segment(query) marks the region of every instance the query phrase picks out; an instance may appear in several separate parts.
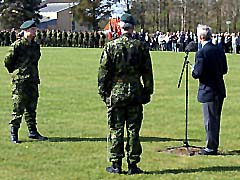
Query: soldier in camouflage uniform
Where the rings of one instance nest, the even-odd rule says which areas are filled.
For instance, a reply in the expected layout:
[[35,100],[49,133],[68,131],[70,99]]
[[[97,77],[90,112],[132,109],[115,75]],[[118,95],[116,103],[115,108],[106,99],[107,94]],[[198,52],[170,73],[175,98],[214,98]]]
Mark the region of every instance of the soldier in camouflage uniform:
[[73,37],[73,33],[70,31],[68,31],[67,41],[67,45],[68,47],[72,47]]
[[73,45],[74,47],[78,47],[79,37],[79,33],[75,31],[73,34]]
[[58,47],[62,47],[62,31],[58,30],[57,37],[57,45]]
[[36,35],[36,25],[34,20],[30,20],[23,23],[20,28],[24,30],[24,36],[19,39],[20,40],[15,41],[5,58],[4,62],[7,69],[12,75],[12,92],[13,106],[12,119],[9,124],[11,125],[11,142],[18,143],[18,134],[23,114],[27,124],[29,132],[29,138],[40,140],[47,140],[48,138],[43,136],[37,131],[36,122],[36,111],[39,94],[38,90],[38,86],[40,83],[38,68],[38,62],[40,58],[41,54],[40,49],[40,45],[35,42],[34,39]]
[[63,31],[62,34],[62,47],[67,47],[67,43],[68,33],[65,31]]
[[103,48],[105,46],[106,36],[102,31],[100,34],[100,47]]
[[52,35],[53,33],[52,38],[52,45],[53,47],[57,47],[57,31],[56,30],[52,30]]
[[95,35],[95,48],[99,48],[100,36],[99,32],[96,31],[94,37]]
[[44,48],[47,44],[47,31],[46,30],[42,30],[42,39],[41,44]]
[[47,46],[50,47],[52,46],[52,37],[53,33],[52,35],[52,30],[49,30],[48,28],[47,33]]
[[9,46],[11,44],[10,33],[8,30],[6,31],[5,32],[5,36],[4,34],[5,38],[5,46]]
[[94,32],[92,32],[90,33],[89,42],[89,46],[90,48],[94,48],[95,42],[95,37]]
[[83,39],[84,47],[84,48],[88,48],[89,46],[89,33],[86,31],[85,30],[84,37],[84,41]]
[[11,44],[15,42],[17,37],[16,36],[16,32],[14,28],[11,30],[10,36]]
[[4,46],[2,44],[4,36],[3,37],[4,33],[2,29],[0,32],[0,46]]
[[99,93],[102,99],[106,104],[108,111],[107,113],[108,117],[108,123],[110,130],[110,140],[111,144],[110,151],[110,161],[112,165],[106,168],[106,171],[112,173],[122,173],[122,159],[124,156],[124,126],[126,122],[127,139],[127,143],[125,148],[127,153],[128,174],[136,174],[144,172],[139,168],[137,167],[137,163],[140,162],[140,157],[142,150],[139,134],[143,117],[143,104],[149,103],[153,92],[153,77],[151,59],[148,49],[143,42],[132,38],[132,35],[136,22],[132,15],[126,13],[122,15],[120,24],[123,35],[107,44],[102,53],[100,60],[100,65],[98,73],[98,87]]
[[80,33],[79,38],[79,47],[81,47],[82,49],[84,42],[83,44],[84,40],[84,33],[80,31],[79,35]]
[[36,36],[36,42],[41,45],[42,41],[41,43],[42,39],[42,34],[39,29],[38,31],[37,29]]

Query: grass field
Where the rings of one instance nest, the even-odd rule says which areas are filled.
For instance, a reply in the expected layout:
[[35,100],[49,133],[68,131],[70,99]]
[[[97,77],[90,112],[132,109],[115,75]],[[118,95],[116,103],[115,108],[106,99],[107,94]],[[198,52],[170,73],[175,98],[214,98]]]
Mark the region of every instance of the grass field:
[[[211,180],[240,179],[240,137],[239,130],[240,88],[239,83],[240,55],[227,55],[229,68],[229,72],[225,77],[227,92],[227,97],[224,103],[221,126],[220,149],[223,155],[205,157],[201,156],[182,156],[157,151],[167,149],[168,147],[181,146],[185,137],[185,75],[180,88],[177,87],[185,54],[168,52],[151,52],[153,64],[155,85],[155,91],[152,97],[152,102],[144,107],[144,119],[140,135],[142,140],[143,152],[141,161],[139,165],[145,172],[144,174],[130,176],[109,174],[105,172],[105,167],[110,164],[107,160],[106,143],[106,109],[97,93],[97,74],[101,49],[53,48],[42,48],[42,56],[39,64],[41,81],[40,90],[40,95],[37,113],[38,128],[40,132],[51,139],[46,142],[40,142],[32,141],[27,138],[27,129],[24,119],[19,134],[22,144],[11,144],[9,138],[9,127],[8,123],[11,117],[11,94],[10,77],[3,65],[3,60],[8,48],[0,48],[0,57],[1,61],[0,70],[0,180],[101,180],[119,179],[156,180],[160,179],[167,180],[206,179]],[[190,145],[205,146],[205,134],[202,117],[201,106],[196,100],[198,82],[189,76],[189,111],[188,136]],[[190,53],[189,60],[194,62],[194,53]],[[127,164],[125,160],[122,167],[127,171]]]

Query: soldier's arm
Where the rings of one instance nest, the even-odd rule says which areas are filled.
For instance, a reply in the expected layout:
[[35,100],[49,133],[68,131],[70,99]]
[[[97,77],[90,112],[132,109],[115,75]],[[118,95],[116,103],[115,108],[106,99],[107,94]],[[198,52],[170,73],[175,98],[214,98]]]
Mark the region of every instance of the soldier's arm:
[[148,48],[145,47],[143,51],[143,63],[144,61],[143,67],[143,71],[142,78],[144,86],[144,88],[145,92],[149,94],[153,94],[154,86],[153,75],[152,64],[150,54]]
[[110,56],[107,51],[107,47],[106,46],[101,55],[100,61],[100,64],[98,72],[98,90],[100,95],[103,100],[104,102],[109,95],[110,95],[111,87],[111,75],[110,71],[111,67],[110,60]]
[[7,54],[6,55],[4,60],[4,64],[10,74],[11,73],[14,71],[15,67],[15,53],[14,55],[15,49],[15,45],[13,44],[9,49]]

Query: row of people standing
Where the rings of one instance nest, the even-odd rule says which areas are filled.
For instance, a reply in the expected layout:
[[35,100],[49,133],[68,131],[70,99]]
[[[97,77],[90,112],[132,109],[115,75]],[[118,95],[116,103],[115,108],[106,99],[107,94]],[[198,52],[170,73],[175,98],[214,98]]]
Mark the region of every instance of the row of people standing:
[[[46,47],[73,47],[92,48],[96,48],[100,47],[103,48],[106,42],[106,34],[103,32],[87,32],[89,31],[81,32],[82,31],[76,32],[67,31],[53,30],[48,29],[46,30],[42,30],[38,29],[36,33],[36,40],[41,46]],[[23,32],[16,31],[15,29],[10,30],[12,31],[6,30],[1,30],[0,33],[0,46],[9,46],[16,41],[19,37],[23,36]]]
[[146,42],[150,49],[151,50],[167,51],[184,52],[186,47],[188,44],[188,43],[192,41],[196,41],[197,43],[197,38],[196,34],[193,33],[188,31],[189,32],[178,32],[180,31],[174,32],[168,32],[166,33],[158,31],[152,34],[150,34],[142,30],[138,33],[135,33],[134,36],[140,40]]
[[17,34],[14,28],[10,31],[6,30],[1,30],[0,33],[0,46],[8,46],[12,44],[12,43],[16,41],[17,37]]
[[[83,31],[75,32],[68,31],[52,30],[49,29],[45,30],[38,30],[36,34],[36,41],[44,47],[71,47],[94,48],[103,48],[107,41],[113,40],[111,39],[107,39],[105,32],[87,32],[89,31],[81,32]],[[166,33],[158,31],[154,33],[150,34],[142,29],[138,32],[134,31],[133,36],[135,38],[145,42],[149,46],[150,50],[169,51],[180,52],[184,52],[186,47],[190,41],[194,41],[198,44],[198,39],[197,34],[189,31],[185,32],[181,31],[173,32],[166,32]],[[213,34],[212,40],[214,44],[219,46],[223,48],[226,53],[240,54],[240,32],[231,34],[226,32],[225,33]],[[14,28],[10,30],[0,30],[0,46],[8,46],[15,42],[19,35],[21,35],[21,31],[19,34]],[[115,38],[113,34],[114,39],[118,37]]]
[[[142,29],[141,31],[142,32],[138,33],[135,32],[134,36],[138,39],[146,42],[150,49],[151,50],[168,51],[181,52],[185,52],[185,49],[189,42],[193,41],[197,44],[199,43],[198,36],[194,33],[189,31],[187,32],[180,31],[174,32],[166,32],[168,33],[160,32],[158,31],[152,34],[150,34],[147,32],[144,33]],[[240,52],[240,32],[236,33],[232,33],[232,34],[225,32],[226,33],[213,34],[212,37],[213,44],[217,45],[224,49],[225,53],[230,53],[239,54]]]
[[214,33],[212,38],[213,44],[217,45],[223,48],[226,53],[230,53],[239,54],[240,52],[240,32],[231,34],[227,32],[223,33],[215,34]]
[[54,30],[38,30],[36,36],[36,41],[44,47],[44,46],[49,47],[76,47],[89,48],[93,48],[104,47],[106,39],[106,37],[105,33],[101,32],[86,32],[88,31],[82,32],[83,31],[77,32],[66,31]]

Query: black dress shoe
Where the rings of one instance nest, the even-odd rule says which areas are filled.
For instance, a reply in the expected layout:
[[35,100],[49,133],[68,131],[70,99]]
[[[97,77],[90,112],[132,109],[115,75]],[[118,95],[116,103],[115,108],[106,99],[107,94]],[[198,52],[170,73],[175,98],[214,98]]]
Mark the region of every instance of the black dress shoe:
[[217,150],[214,150],[209,152],[203,149],[201,151],[200,150],[198,154],[201,155],[217,155]]

